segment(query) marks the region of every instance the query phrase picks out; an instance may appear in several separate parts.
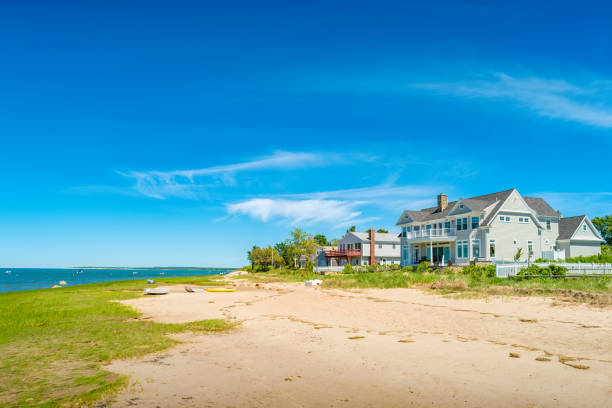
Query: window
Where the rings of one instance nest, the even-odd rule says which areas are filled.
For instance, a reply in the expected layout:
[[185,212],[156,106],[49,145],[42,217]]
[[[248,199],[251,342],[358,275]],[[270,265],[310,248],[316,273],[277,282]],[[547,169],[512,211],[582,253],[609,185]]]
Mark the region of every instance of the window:
[[503,222],[511,222],[511,217],[507,216],[502,216],[504,215],[500,216],[500,221]]
[[489,245],[490,257],[493,258],[495,257],[495,250],[496,246],[494,238],[489,241]]
[[585,224],[583,224],[583,230],[586,231],[587,231],[587,225]]
[[473,258],[479,258],[480,256],[480,240],[472,240],[472,254]]
[[450,229],[451,227],[451,223],[452,222],[448,221],[444,223],[444,228],[446,229]]
[[460,204],[459,207],[459,208],[463,209],[464,208],[464,204]]
[[402,258],[406,261],[408,260],[409,254],[408,246],[403,246],[402,249]]
[[528,243],[528,254],[533,254],[533,241],[529,240]]
[[396,249],[396,244],[392,244],[392,249]]
[[431,229],[431,225],[429,224],[427,225],[426,226],[427,231],[428,230]]
[[353,244],[348,244],[348,249],[352,249],[353,248]]
[[474,217],[475,216],[471,217],[471,228],[473,229],[477,229],[479,225],[479,217],[476,216]]
[[457,219],[457,230],[467,230],[468,219],[466,216],[465,218]]
[[546,223],[546,228],[549,232],[551,229],[551,224],[550,220],[547,220]]
[[529,218],[527,217],[518,217],[518,222],[521,223],[529,223]]
[[414,226],[414,231],[419,231],[420,230],[420,226],[416,225],[418,226]]
[[457,257],[460,258],[467,258],[468,256],[468,241],[457,241]]
[[518,244],[519,240],[518,242],[518,239],[515,238],[513,241],[513,242],[515,245]]
[[410,232],[411,231],[411,227],[410,226],[406,226],[408,227],[405,227],[407,232]]
[[381,249],[382,249],[383,244],[382,246],[382,244],[378,244],[378,248]]
[[361,243],[356,243],[355,245],[355,249],[356,249],[360,250],[361,248]]
[[548,245],[549,244],[549,240],[547,240],[549,239],[545,240],[545,244]]

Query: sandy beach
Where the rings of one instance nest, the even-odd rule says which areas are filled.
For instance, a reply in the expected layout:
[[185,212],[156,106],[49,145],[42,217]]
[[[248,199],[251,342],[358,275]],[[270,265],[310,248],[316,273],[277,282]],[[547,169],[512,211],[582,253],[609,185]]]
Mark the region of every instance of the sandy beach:
[[236,293],[186,293],[181,285],[166,296],[138,298],[122,302],[142,312],[142,318],[165,322],[181,322],[222,317],[242,322],[235,330],[220,334],[181,334],[176,336],[182,343],[172,349],[139,359],[112,362],[106,369],[131,376],[131,385],[119,394],[111,406],[175,407],[180,406],[217,407],[244,407],[455,406],[476,407],[509,406],[567,407],[572,406],[612,406],[612,315],[608,309],[577,305],[556,306],[552,299],[540,297],[493,297],[485,299],[453,299],[412,289],[362,290],[329,290],[297,284],[257,284],[237,281]]

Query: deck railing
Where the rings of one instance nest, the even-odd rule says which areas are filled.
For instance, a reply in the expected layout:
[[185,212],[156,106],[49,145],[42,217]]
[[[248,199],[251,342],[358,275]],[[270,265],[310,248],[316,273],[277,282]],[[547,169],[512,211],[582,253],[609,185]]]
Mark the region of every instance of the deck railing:
[[435,228],[430,229],[422,229],[418,231],[414,231],[406,232],[405,239],[408,240],[424,239],[435,238],[439,238],[456,237],[456,228]]
[[333,250],[325,251],[325,257],[336,258],[353,257],[357,257],[361,256],[361,250],[357,249],[347,249],[345,250]]

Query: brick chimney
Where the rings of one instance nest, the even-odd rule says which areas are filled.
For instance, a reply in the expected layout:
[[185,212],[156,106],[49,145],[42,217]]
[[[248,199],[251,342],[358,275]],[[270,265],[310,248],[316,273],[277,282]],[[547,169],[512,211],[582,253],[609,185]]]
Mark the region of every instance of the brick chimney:
[[375,256],[375,231],[372,227],[369,231],[370,245],[370,259],[369,264],[371,265],[375,265],[377,264]]
[[447,208],[448,204],[448,197],[446,194],[440,193],[437,197],[438,207],[438,211],[441,212],[445,210]]

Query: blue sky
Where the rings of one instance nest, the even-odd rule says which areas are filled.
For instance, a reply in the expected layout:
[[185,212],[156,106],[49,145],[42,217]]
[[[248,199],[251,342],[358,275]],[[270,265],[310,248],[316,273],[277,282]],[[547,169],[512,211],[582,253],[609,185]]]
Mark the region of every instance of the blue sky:
[[159,265],[239,266],[246,263],[246,249],[281,241],[293,227],[338,238],[349,225],[391,229],[402,210],[433,206],[437,192],[446,192],[451,200],[516,187],[524,195],[540,195],[567,216],[585,213],[592,217],[612,213],[611,153],[612,149],[612,6],[603,2],[430,2],[206,2],[16,2],[4,5],[0,21],[0,172],[0,266]]

